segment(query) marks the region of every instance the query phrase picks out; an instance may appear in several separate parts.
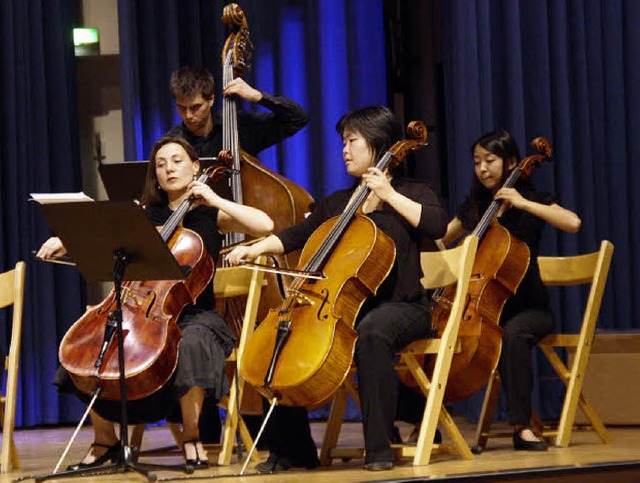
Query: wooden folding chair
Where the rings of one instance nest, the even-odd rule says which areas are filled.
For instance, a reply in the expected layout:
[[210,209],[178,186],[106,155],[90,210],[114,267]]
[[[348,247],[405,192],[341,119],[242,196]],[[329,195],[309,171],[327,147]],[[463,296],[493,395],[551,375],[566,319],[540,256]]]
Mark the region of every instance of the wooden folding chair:
[[20,353],[22,326],[22,319],[24,303],[24,293],[26,266],[24,262],[18,262],[14,269],[0,274],[0,309],[13,305],[12,328],[8,354],[5,358],[4,369],[7,373],[6,393],[0,397],[0,418],[2,422],[2,446],[0,458],[1,473],[7,473],[14,469],[20,469],[19,459],[13,436],[14,429],[17,393],[18,373]]
[[[443,404],[443,399],[453,355],[458,347],[457,342],[458,331],[465,306],[468,287],[478,243],[477,237],[469,235],[459,247],[437,252],[425,252],[421,254],[421,261],[424,277],[421,282],[427,290],[456,284],[455,295],[447,324],[440,338],[418,340],[405,347],[399,354],[400,359],[397,369],[409,371],[419,386],[426,399],[417,445],[391,445],[397,457],[413,457],[413,465],[425,465],[429,463],[432,452],[436,449],[442,452],[455,452],[465,459],[473,459],[473,455],[457,426]],[[359,404],[357,386],[352,371],[334,397],[328,421],[320,456],[321,465],[329,465],[334,458],[358,458],[364,456],[364,448],[337,448],[337,444],[348,394]],[[433,440],[439,420],[454,444],[450,447],[443,445],[434,445]],[[435,355],[435,366],[430,381],[416,357],[428,354]]]
[[[577,408],[579,407],[598,434],[603,443],[612,442],[609,433],[593,408],[587,401],[582,391],[589,357],[594,337],[596,324],[614,249],[613,243],[604,239],[597,252],[569,257],[537,257],[542,281],[549,286],[565,286],[581,284],[591,284],[583,315],[579,334],[552,334],[544,338],[538,345],[566,387],[566,391],[563,407],[557,429],[544,428],[536,414],[532,415],[532,425],[541,431],[544,437],[556,437],[555,445],[559,447],[569,446]],[[500,393],[500,378],[496,370],[487,387],[479,424],[477,429],[475,450],[479,452],[485,447],[489,437],[511,436],[511,433],[491,433],[490,429]],[[569,370],[557,353],[556,348],[574,348],[576,354]]]
[[[217,299],[247,295],[247,300],[240,337],[237,346],[227,359],[227,363],[236,366],[240,360],[245,346],[255,327],[257,310],[264,281],[264,272],[238,267],[218,268],[215,273],[214,282],[214,292]],[[241,405],[244,387],[244,379],[235,376],[240,372],[234,370],[231,379],[230,395],[224,397],[220,404],[227,412],[223,430],[221,444],[206,444],[205,449],[209,452],[218,452],[218,465],[230,465],[233,450],[236,446],[235,441],[236,432],[238,428],[242,442],[245,448],[250,448],[253,444],[253,440],[238,410]],[[175,455],[177,451],[168,451],[164,449],[141,451],[140,456],[160,456]],[[133,430],[132,441],[133,446],[141,447],[144,426],[140,425]],[[179,448],[182,446],[180,427],[174,423],[167,423]],[[252,458],[257,461],[259,457],[257,451]],[[258,259],[257,263],[264,263],[264,259]]]

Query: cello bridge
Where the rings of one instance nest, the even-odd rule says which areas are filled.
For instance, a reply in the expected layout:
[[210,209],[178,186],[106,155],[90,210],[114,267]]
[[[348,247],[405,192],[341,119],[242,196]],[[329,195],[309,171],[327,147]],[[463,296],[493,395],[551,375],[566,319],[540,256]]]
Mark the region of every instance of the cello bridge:
[[127,300],[127,298],[130,298],[138,307],[142,306],[140,301],[129,287],[123,287],[122,290],[122,300],[123,302]]
[[314,305],[314,302],[305,294],[298,290],[290,290],[287,294],[288,297],[294,297],[296,306],[310,305]]

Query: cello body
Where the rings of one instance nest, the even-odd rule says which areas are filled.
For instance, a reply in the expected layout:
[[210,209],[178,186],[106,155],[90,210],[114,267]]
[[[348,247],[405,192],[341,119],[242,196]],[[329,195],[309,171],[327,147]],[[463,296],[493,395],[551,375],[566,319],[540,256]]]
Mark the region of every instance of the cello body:
[[[479,247],[474,263],[468,290],[466,307],[461,322],[458,337],[461,352],[456,352],[453,357],[444,398],[448,402],[455,402],[465,399],[484,387],[498,363],[502,344],[502,330],[499,325],[500,316],[505,303],[516,291],[525,275],[529,265],[529,249],[527,245],[513,236],[502,226],[494,225],[485,235]],[[438,303],[432,314],[432,324],[439,334],[443,332],[449,315],[449,310],[455,294],[454,288],[448,286],[438,299]]]
[[[269,388],[265,388],[263,383],[272,357],[281,311],[272,309],[247,342],[241,365],[241,376],[267,398],[276,396],[281,404],[295,406],[315,406],[327,401],[343,381],[351,366],[357,335],[354,326],[358,312],[367,297],[374,294],[392,268],[395,258],[395,246],[392,240],[368,218],[362,215],[357,215],[336,246],[334,253],[342,254],[330,257],[322,269],[326,279],[307,281],[297,288],[290,297],[291,330],[282,351]],[[314,233],[305,246],[300,257],[300,266],[305,266],[337,222],[337,217],[324,222]]]
[[[125,365],[125,382],[127,399],[132,400],[143,398],[164,386],[173,373],[177,364],[178,344],[183,336],[176,322],[185,305],[193,303],[212,280],[214,269],[213,261],[206,251],[199,235],[188,229],[176,229],[167,242],[179,265],[190,267],[188,279],[179,281],[159,281],[125,282],[122,289],[122,306]],[[104,340],[105,328],[109,315],[116,307],[116,291],[112,291],[103,302],[90,308],[67,332],[60,345],[59,356],[62,366],[68,371],[73,382],[80,391],[89,394],[99,385],[102,389],[100,397],[111,400],[120,400],[118,353],[115,334],[108,347],[99,372],[94,366]]]

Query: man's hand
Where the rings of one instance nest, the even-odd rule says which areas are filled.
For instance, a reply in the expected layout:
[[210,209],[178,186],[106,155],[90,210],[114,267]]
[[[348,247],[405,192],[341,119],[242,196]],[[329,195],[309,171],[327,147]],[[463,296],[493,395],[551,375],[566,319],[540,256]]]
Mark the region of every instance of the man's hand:
[[262,98],[262,93],[249,85],[241,78],[236,78],[230,82],[224,87],[223,92],[224,96],[236,95],[244,99],[254,103],[259,102]]

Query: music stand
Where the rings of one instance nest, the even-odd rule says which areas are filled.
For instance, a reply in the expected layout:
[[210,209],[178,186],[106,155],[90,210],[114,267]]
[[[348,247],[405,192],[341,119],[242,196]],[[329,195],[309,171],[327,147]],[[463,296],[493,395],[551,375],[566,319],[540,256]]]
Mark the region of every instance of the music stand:
[[102,180],[109,199],[112,201],[128,201],[141,198],[142,191],[148,164],[148,161],[129,161],[127,162],[109,164],[105,163],[98,165],[98,171]]
[[[41,205],[42,213],[54,231],[60,238],[86,280],[93,281],[114,281],[117,309],[110,314],[105,332],[111,331],[117,334],[121,408],[120,431],[121,455],[117,462],[108,465],[34,476],[35,481],[71,476],[120,473],[134,471],[146,476],[149,481],[155,481],[157,476],[148,472],[154,469],[177,469],[190,473],[195,469],[191,466],[170,466],[154,464],[141,464],[134,461],[133,450],[129,445],[126,390],[125,383],[124,350],[122,332],[121,281],[162,280],[175,280],[184,279],[184,275],[173,255],[155,228],[147,219],[141,206],[133,202],[106,202],[51,203]],[[105,343],[99,361],[109,344]]]

